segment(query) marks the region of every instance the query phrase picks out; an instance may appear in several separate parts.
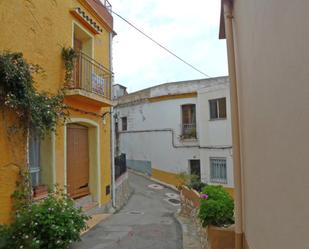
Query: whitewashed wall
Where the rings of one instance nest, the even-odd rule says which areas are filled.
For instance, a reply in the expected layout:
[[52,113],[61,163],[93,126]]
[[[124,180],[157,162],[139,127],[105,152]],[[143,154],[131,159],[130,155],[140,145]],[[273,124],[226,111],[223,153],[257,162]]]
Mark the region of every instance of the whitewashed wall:
[[[184,99],[176,99],[151,103],[143,103],[120,108],[116,108],[116,112],[119,118],[119,126],[121,131],[121,117],[126,116],[128,121],[128,132],[120,132],[120,151],[126,154],[128,160],[138,160],[151,161],[152,167],[161,170],[175,173],[184,172],[188,172],[189,164],[189,159],[199,159],[199,150],[197,141],[183,142],[178,138],[181,134],[181,105],[186,104],[196,104],[196,98],[186,98]],[[172,131],[158,131],[146,132],[130,133],[130,131],[159,130],[162,129],[170,129],[174,130],[174,146],[194,145],[197,147],[191,148],[174,148],[172,142]]]
[[[118,118],[120,132],[121,131],[121,117],[127,117],[127,131],[121,132],[120,133],[120,152],[127,154],[127,160],[139,160],[142,166],[144,162],[148,162],[154,168],[165,171],[175,173],[185,172],[189,173],[189,160],[196,159],[200,159],[202,181],[206,182],[210,182],[210,157],[221,158],[226,158],[227,164],[227,187],[233,187],[233,171],[231,142],[231,125],[229,93],[229,86],[227,78],[220,78],[220,81],[207,85],[203,85],[185,86],[185,90],[191,92],[199,88],[197,97],[177,99],[173,99],[156,102],[149,102],[145,100],[134,105],[129,103],[119,106],[115,108]],[[196,104],[197,120],[197,140],[180,140],[182,119],[181,116],[181,106],[185,104]],[[222,97],[226,97],[227,111],[227,118],[220,120],[210,120],[209,107],[209,100]],[[148,90],[151,96],[158,96],[162,95],[173,94],[176,90],[175,86],[171,87],[164,86]],[[228,147],[225,149],[207,149],[202,147]],[[178,86],[177,93],[184,93],[184,89]],[[172,132],[168,130],[174,130],[174,147],[172,143]],[[174,148],[181,146],[196,146],[189,148]],[[134,131],[150,131],[148,132],[132,132]],[[164,129],[166,131],[158,131]]]
[[[198,91],[197,105],[198,127],[200,136],[199,143],[201,147],[200,152],[201,162],[201,175],[202,181],[206,182],[210,182],[210,158],[226,158],[227,170],[227,184],[224,184],[228,187],[233,187],[234,183],[233,178],[233,171],[232,150],[231,148],[223,149],[203,149],[202,147],[209,147],[213,146],[218,147],[228,147],[232,145],[231,128],[230,101],[229,88],[229,84],[224,84],[218,86],[205,88]],[[223,98],[224,96],[226,99],[226,111],[227,115],[226,119],[210,120],[209,104],[209,100],[214,99]]]

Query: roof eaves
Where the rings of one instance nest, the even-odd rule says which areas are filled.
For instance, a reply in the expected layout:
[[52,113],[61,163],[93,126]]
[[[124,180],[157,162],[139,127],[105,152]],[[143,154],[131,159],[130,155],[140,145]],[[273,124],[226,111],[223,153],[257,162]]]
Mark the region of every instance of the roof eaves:
[[224,10],[223,6],[224,2],[224,1],[228,1],[233,5],[234,0],[221,0],[221,7],[220,18],[219,35],[219,39],[226,39],[225,27]]

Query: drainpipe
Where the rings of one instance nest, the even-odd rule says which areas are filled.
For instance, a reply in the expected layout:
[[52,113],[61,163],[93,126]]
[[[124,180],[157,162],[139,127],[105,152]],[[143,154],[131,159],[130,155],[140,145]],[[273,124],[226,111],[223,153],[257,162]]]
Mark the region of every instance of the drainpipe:
[[237,87],[236,71],[235,58],[234,41],[233,32],[233,23],[232,2],[229,0],[224,0],[223,5],[225,25],[225,30],[227,45],[228,60],[228,64],[230,83],[231,114],[232,126],[233,155],[234,176],[235,194],[235,249],[243,249],[243,223],[242,196],[241,166],[241,164],[239,122],[238,100]]
[[115,193],[116,195],[115,177],[115,159],[114,161],[115,155],[114,140],[115,136],[114,125],[115,125],[113,111],[113,107],[111,107],[111,113],[110,117],[111,121],[111,158],[112,176],[112,204],[115,209],[116,207],[116,198]]
[[[112,172],[111,176],[112,182],[112,205],[115,209],[116,205],[116,201],[115,197],[116,192],[115,179],[115,170],[114,157],[115,159],[114,153],[115,155],[114,148],[114,140],[115,138],[114,133],[115,135],[114,126],[114,118],[113,113],[114,109],[112,105],[111,110],[110,118],[111,132],[111,140],[110,138],[111,144],[111,166]],[[110,67],[109,68],[112,73],[113,68],[112,65],[112,48],[113,34],[111,31],[109,34],[109,58],[110,64],[109,62]],[[111,77],[111,87],[110,92],[111,90],[111,97],[113,101],[113,87],[112,89],[113,81],[113,77]]]

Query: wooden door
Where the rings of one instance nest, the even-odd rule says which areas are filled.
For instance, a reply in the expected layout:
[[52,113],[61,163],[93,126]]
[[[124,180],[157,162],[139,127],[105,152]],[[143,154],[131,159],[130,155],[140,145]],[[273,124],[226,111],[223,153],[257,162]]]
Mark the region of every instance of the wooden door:
[[68,193],[72,198],[76,198],[90,194],[89,193],[89,154],[88,133],[88,129],[87,127],[75,124],[69,124],[67,127],[67,177]]

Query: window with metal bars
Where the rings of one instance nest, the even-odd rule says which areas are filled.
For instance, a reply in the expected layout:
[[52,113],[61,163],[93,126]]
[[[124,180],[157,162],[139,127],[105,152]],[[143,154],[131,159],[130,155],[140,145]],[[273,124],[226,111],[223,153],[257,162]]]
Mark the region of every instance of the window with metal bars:
[[195,104],[187,104],[181,106],[182,114],[182,136],[185,138],[195,138],[197,137],[196,128],[196,109]]
[[224,158],[210,158],[210,182],[216,183],[227,184],[227,174],[226,159]]

